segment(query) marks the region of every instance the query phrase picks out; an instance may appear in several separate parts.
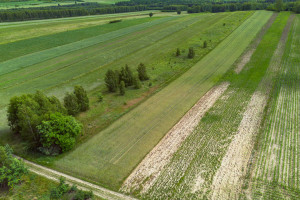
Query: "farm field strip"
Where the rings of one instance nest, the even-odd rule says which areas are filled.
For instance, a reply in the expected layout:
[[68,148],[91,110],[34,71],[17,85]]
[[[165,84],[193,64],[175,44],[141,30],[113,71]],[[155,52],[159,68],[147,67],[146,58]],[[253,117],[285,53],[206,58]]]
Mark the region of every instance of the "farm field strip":
[[269,98],[269,95],[274,85],[274,80],[277,76],[284,50],[285,45],[294,15],[292,15],[289,19],[284,29],[280,40],[270,62],[270,64],[265,75],[252,96],[244,114],[236,135],[230,144],[226,153],[222,160],[221,166],[216,173],[213,180],[212,187],[213,188],[212,199],[238,199],[243,186],[243,178],[246,174],[249,161],[254,144],[254,140],[259,130],[265,107]]
[[[300,32],[300,20],[299,16],[296,16],[294,22],[293,27],[289,36],[289,40],[285,49],[284,58],[278,79],[274,91],[274,99],[270,104],[267,116],[259,145],[259,150],[254,167],[253,168],[251,184],[253,198],[271,198],[275,196],[279,198],[300,198],[296,191],[300,192],[299,173],[300,168],[299,159],[299,134],[300,126],[299,116],[300,90],[299,85],[300,65],[299,52],[300,40],[299,34]],[[269,191],[273,189],[273,194]]]
[[[229,145],[236,134],[244,113],[251,98],[263,77],[269,64],[277,45],[289,15],[284,13],[278,16],[258,46],[252,57],[251,61],[245,67],[249,70],[244,70],[238,75],[232,75],[225,79],[230,81],[231,84],[228,89],[202,119],[193,133],[184,141],[179,149],[174,155],[170,163],[162,170],[160,175],[152,187],[146,193],[141,194],[142,198],[155,199],[204,199],[212,197],[212,190],[211,186],[215,175],[221,164],[223,158]],[[265,18],[265,23],[271,15]],[[137,192],[141,190],[133,190],[132,192]],[[263,22],[260,28],[265,24]],[[264,56],[262,57],[262,51]]]
[[[245,49],[260,29],[272,14],[268,12],[256,12],[249,18],[213,50],[198,63],[179,78],[127,114],[122,117],[109,127],[55,163],[55,168],[63,170],[68,170],[72,166],[80,166],[86,169],[84,172],[73,167],[69,172],[89,179],[93,179],[101,184],[109,184],[116,183],[111,187],[118,187],[118,185],[147,153],[153,148],[163,136],[184,114],[188,110],[199,100],[201,96],[209,90],[215,83],[217,78],[223,75]],[[224,47],[229,50],[224,52]],[[84,152],[84,156],[80,156]],[[86,165],[81,163],[87,163]]]
[[204,115],[213,105],[218,98],[225,92],[229,85],[229,83],[224,83],[214,87],[205,94],[180,120],[164,137],[151,151],[135,169],[123,184],[122,188],[121,190],[126,192],[126,187],[133,188],[137,188],[142,186],[144,191],[148,189],[154,183],[160,172],[164,167],[170,160],[172,156],[177,150],[181,144],[189,135],[194,129]]
[[70,52],[85,48],[119,37],[156,25],[171,20],[175,19],[177,17],[169,17],[167,18],[157,19],[157,20],[129,27],[104,34],[82,40],[68,44],[34,53],[26,55],[16,58],[0,63],[0,76],[10,72],[33,65],[38,63],[52,58],[57,57]]
[[279,13],[273,13],[272,17],[269,20],[258,34],[255,39],[247,50],[241,57],[238,61],[237,67],[236,67],[235,71],[237,74],[241,72],[244,67],[250,60],[257,47],[262,39],[264,35],[270,27],[276,18],[278,14]]
[[[14,25],[8,25],[6,26],[0,23],[0,44],[5,44],[18,41],[32,38],[39,37],[51,34],[55,34],[67,31],[71,31],[85,28],[93,26],[97,26],[110,23],[108,22],[115,19],[120,19],[124,21],[130,20],[132,19],[149,18],[148,13],[144,12],[138,12],[134,13],[110,14],[107,15],[82,17],[77,19],[61,18],[59,21],[58,19],[54,20],[43,20],[33,21],[19,22]],[[155,13],[153,18],[157,18],[162,17],[171,16],[167,14],[154,12]],[[10,24],[14,24],[13,22]]]

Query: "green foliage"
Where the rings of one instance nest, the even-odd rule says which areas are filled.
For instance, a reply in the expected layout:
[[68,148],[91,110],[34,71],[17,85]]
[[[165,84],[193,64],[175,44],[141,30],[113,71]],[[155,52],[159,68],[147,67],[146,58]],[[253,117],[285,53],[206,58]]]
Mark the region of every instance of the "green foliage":
[[203,43],[203,48],[207,48],[207,42],[206,39]]
[[40,140],[37,133],[37,126],[44,120],[48,119],[50,113],[58,112],[62,113],[66,113],[66,111],[59,101],[56,97],[48,97],[38,90],[35,94],[25,94],[21,96],[11,98],[8,108],[7,114],[8,118],[9,125],[12,131],[16,133],[20,133],[23,138],[29,142],[34,144]]
[[125,67],[123,67],[122,66],[121,71],[119,75],[119,81],[121,84],[121,81],[124,81],[126,87],[134,85],[133,84],[133,74],[131,70],[127,64],[126,63]]
[[284,10],[283,0],[276,0],[275,5],[276,11],[279,12],[283,10]]
[[[85,191],[79,190],[74,184],[71,188],[68,184],[65,183],[65,179],[61,177],[60,180],[60,184],[56,187],[51,189],[50,194],[50,199],[53,200],[63,199],[74,200],[82,200],[93,199],[94,197],[93,192],[91,191]],[[69,195],[70,194],[72,195]]]
[[58,148],[63,152],[67,151],[74,147],[76,140],[76,138],[80,133],[82,129],[82,125],[78,123],[74,117],[70,116],[65,116],[60,113],[53,113],[55,114],[50,114],[49,120],[45,121],[43,121],[41,125],[37,126],[40,140],[40,142],[43,148],[48,149],[54,149]]
[[79,113],[80,112],[80,108],[77,102],[77,98],[75,94],[73,93],[66,93],[66,96],[64,98],[64,105],[67,110],[68,114],[71,115],[75,115]]
[[181,55],[180,49],[178,48],[177,47],[176,54],[177,57]]
[[152,17],[153,15],[152,11],[150,14],[149,12],[149,16]]
[[177,14],[180,15],[181,14],[181,10],[177,10]]
[[146,66],[142,63],[140,63],[137,69],[139,79],[142,81],[149,80],[149,77],[147,73]]
[[133,80],[133,84],[135,88],[135,89],[139,89],[143,86],[142,85],[138,77],[136,75]]
[[87,95],[87,93],[82,86],[75,86],[74,89],[74,93],[77,99],[77,104],[78,102],[79,109],[81,112],[85,111],[89,109],[89,99]]
[[105,79],[105,83],[107,87],[110,92],[116,92],[118,88],[119,80],[119,75],[118,71],[114,71],[110,69],[106,72]]
[[119,86],[120,91],[120,95],[123,95],[121,96],[125,95],[125,85],[124,81],[121,81],[120,84],[120,88]]
[[24,175],[28,173],[28,171],[23,161],[16,158],[12,156],[13,151],[9,145],[4,146],[0,146],[0,187],[4,188],[8,187],[11,189],[22,180],[23,175]]
[[297,1],[294,5],[293,10],[294,12],[299,13],[300,13],[300,1]]
[[102,93],[99,93],[98,96],[98,102],[103,102],[104,97]]
[[190,47],[189,50],[188,54],[188,58],[192,59],[193,57],[194,59],[195,53],[193,47]]

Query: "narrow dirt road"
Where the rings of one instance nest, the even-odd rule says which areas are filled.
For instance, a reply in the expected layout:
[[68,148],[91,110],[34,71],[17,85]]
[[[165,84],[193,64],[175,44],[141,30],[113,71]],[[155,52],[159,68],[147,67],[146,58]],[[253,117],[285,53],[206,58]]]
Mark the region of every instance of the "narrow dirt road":
[[135,200],[135,198],[118,193],[99,186],[88,182],[65,174],[36,164],[32,162],[26,160],[17,156],[14,156],[20,159],[23,159],[25,163],[28,167],[30,171],[34,173],[44,177],[51,180],[58,182],[60,177],[64,177],[65,178],[67,183],[72,184],[76,184],[78,188],[84,190],[91,191],[95,194],[94,195],[107,200]]

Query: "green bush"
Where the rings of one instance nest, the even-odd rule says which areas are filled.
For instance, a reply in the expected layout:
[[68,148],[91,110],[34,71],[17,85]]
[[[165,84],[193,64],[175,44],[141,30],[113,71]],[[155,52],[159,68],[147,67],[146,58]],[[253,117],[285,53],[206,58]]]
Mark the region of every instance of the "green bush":
[[102,93],[99,93],[98,96],[98,102],[102,102],[104,98],[104,97]]
[[121,84],[121,81],[124,81],[126,87],[134,85],[133,84],[133,74],[131,70],[127,64],[126,63],[125,67],[123,67],[122,66],[121,71],[119,75],[119,81]]
[[116,92],[118,88],[119,80],[119,72],[117,71],[113,72],[115,71],[109,69],[106,73],[105,78],[105,83],[107,87],[110,92]]
[[178,48],[177,47],[176,54],[177,57],[181,55],[180,49]]
[[33,146],[38,145],[39,139],[38,135],[37,126],[41,124],[41,122],[48,119],[50,113],[59,112],[65,114],[66,112],[65,108],[64,108],[56,97],[48,97],[38,90],[35,94],[25,94],[18,97],[12,97],[8,106],[7,114],[8,118],[9,126],[13,132],[21,134],[22,138],[29,142]]
[[77,99],[77,104],[78,102],[79,109],[81,112],[85,111],[89,109],[89,99],[87,95],[87,93],[82,86],[75,86],[74,89],[74,93]]
[[64,98],[64,105],[69,115],[73,115],[73,116],[79,113],[80,112],[80,108],[77,102],[77,98],[75,94],[73,93],[67,93],[65,97]]
[[125,95],[125,85],[124,81],[121,81],[120,86],[120,93],[122,96]]
[[65,116],[60,113],[53,113],[55,114],[50,114],[49,120],[45,121],[42,122],[42,124],[37,126],[40,139],[40,142],[43,148],[49,149],[50,148],[57,147],[63,152],[67,151],[74,147],[76,140],[76,138],[80,133],[82,129],[82,125],[81,124],[77,122],[75,118],[71,116]]
[[193,57],[194,59],[195,53],[193,47],[190,47],[189,50],[188,54],[188,58],[192,59]]
[[28,169],[27,168],[22,160],[18,160],[17,158],[13,157],[13,151],[9,145],[5,145],[7,146],[0,146],[0,187],[3,188],[7,188],[7,187],[11,189],[14,188],[15,185],[20,183],[22,179],[23,175],[24,175],[28,173]]
[[137,69],[138,75],[140,80],[142,81],[149,80],[149,77],[147,73],[146,66],[142,63],[140,63]]
[[136,89],[140,89],[142,86],[140,81],[138,77],[136,75],[133,80],[133,84],[135,88]]

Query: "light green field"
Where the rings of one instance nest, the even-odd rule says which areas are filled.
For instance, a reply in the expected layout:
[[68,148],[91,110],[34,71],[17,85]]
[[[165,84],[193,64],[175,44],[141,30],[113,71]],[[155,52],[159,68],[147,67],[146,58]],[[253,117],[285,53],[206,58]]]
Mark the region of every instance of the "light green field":
[[271,100],[260,138],[255,163],[251,177],[250,187],[253,188],[252,197],[256,199],[300,199],[300,190],[299,137],[300,123],[299,119],[300,91],[299,85],[300,69],[300,17],[298,14],[295,19],[289,35],[289,39],[286,45],[285,52],[281,64],[281,68],[277,78],[272,100]]
[[192,68],[161,91],[150,98],[127,114],[122,117],[106,129],[95,136],[56,162],[55,163],[55,168],[70,172],[84,178],[113,187],[119,186],[122,181],[130,172],[164,135],[203,94],[210,89],[231,66],[244,50],[255,36],[271,14],[267,12],[256,12],[253,16],[248,19],[211,52]]

